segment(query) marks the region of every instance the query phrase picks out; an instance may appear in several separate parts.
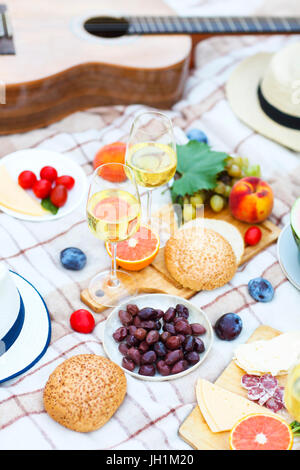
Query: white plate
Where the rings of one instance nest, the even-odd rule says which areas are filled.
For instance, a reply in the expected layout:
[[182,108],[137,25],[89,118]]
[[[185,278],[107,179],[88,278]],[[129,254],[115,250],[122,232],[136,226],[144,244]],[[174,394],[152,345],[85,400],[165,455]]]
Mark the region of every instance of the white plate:
[[45,353],[49,344],[51,336],[51,326],[49,314],[47,307],[42,297],[32,284],[21,276],[16,273],[12,272],[13,277],[15,284],[21,295],[24,303],[25,311],[25,315],[23,327],[15,342],[0,358],[0,383],[7,381],[25,372],[35,365]]
[[300,290],[300,253],[295,242],[290,224],[288,224],[282,231],[279,237],[277,244],[277,253],[279,262],[282,269],[287,278],[296,288]]
[[163,381],[176,379],[184,376],[195,370],[206,358],[211,348],[213,340],[213,330],[210,321],[204,312],[190,302],[182,298],[170,295],[162,294],[148,294],[133,298],[125,303],[121,304],[113,310],[103,325],[102,336],[103,345],[105,352],[110,359],[122,367],[122,356],[118,349],[119,343],[115,342],[112,335],[116,329],[122,326],[118,314],[119,310],[126,309],[126,305],[130,303],[136,304],[140,309],[146,307],[158,308],[165,311],[170,307],[174,307],[178,304],[184,304],[189,310],[189,323],[200,323],[208,330],[201,337],[205,345],[205,352],[200,355],[200,360],[197,364],[178,374],[174,374],[169,376],[162,376],[156,372],[156,375],[151,377],[140,375],[123,368],[124,372],[129,374],[138,379],[150,381]]
[[[59,209],[58,213],[54,215],[49,212],[45,216],[37,217],[16,212],[5,207],[0,204],[0,209],[7,214],[19,219],[30,221],[49,221],[57,219],[69,214],[77,208],[82,201],[87,191],[87,179],[85,174],[81,167],[70,158],[57,152],[40,149],[27,149],[12,153],[2,158],[0,163],[4,165],[14,180],[17,182],[19,174],[25,170],[30,170],[34,172],[38,178],[41,169],[45,166],[52,166],[56,168],[58,176],[65,175],[71,175],[75,180],[75,184],[72,190],[68,191],[68,199],[65,205]],[[28,193],[34,198],[40,202],[40,199],[36,198],[32,191],[28,189]]]

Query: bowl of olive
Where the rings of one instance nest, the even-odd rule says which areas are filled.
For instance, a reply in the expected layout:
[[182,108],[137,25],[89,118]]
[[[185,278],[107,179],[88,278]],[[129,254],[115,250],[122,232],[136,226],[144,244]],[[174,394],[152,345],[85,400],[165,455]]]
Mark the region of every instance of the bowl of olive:
[[206,358],[211,348],[213,340],[213,331],[210,321],[202,310],[190,302],[179,297],[163,294],[148,294],[135,297],[128,302],[122,304],[113,310],[106,321],[102,333],[103,345],[105,352],[110,359],[122,367],[124,371],[137,378],[152,381],[160,381],[169,380],[181,377],[195,370]]

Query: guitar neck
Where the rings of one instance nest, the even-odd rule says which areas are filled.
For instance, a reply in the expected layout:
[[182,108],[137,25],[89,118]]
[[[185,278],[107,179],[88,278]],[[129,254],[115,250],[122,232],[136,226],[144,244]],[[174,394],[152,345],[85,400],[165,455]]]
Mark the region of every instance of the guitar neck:
[[205,35],[216,34],[277,34],[300,33],[300,17],[252,17],[248,16],[218,17],[190,17],[168,16],[131,16],[125,18],[129,25],[126,33],[130,35],[139,34],[201,34]]

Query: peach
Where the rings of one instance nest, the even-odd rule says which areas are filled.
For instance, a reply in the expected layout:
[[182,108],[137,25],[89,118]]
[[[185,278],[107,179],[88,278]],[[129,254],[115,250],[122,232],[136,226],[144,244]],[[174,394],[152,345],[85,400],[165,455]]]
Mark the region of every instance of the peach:
[[229,205],[232,215],[238,220],[249,223],[258,223],[263,221],[268,218],[272,211],[274,199],[272,189],[269,184],[257,177],[245,177],[235,183],[231,191],[229,199]]
[[[125,164],[126,144],[121,142],[114,142],[103,147],[98,151],[94,158],[93,165],[95,169],[101,165],[108,163],[120,163]],[[107,166],[102,169],[101,176],[105,179],[112,182],[121,182],[126,180],[126,176],[125,172],[123,168],[119,166],[111,165],[112,166]]]

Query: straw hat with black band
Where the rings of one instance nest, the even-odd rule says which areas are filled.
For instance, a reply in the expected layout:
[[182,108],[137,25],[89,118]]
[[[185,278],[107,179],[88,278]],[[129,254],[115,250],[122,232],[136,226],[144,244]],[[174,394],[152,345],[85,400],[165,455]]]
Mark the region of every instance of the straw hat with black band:
[[231,108],[240,119],[259,133],[295,151],[300,151],[300,42],[290,44],[275,54],[267,53],[259,53],[242,61],[232,73],[227,83],[226,88],[227,95]]

